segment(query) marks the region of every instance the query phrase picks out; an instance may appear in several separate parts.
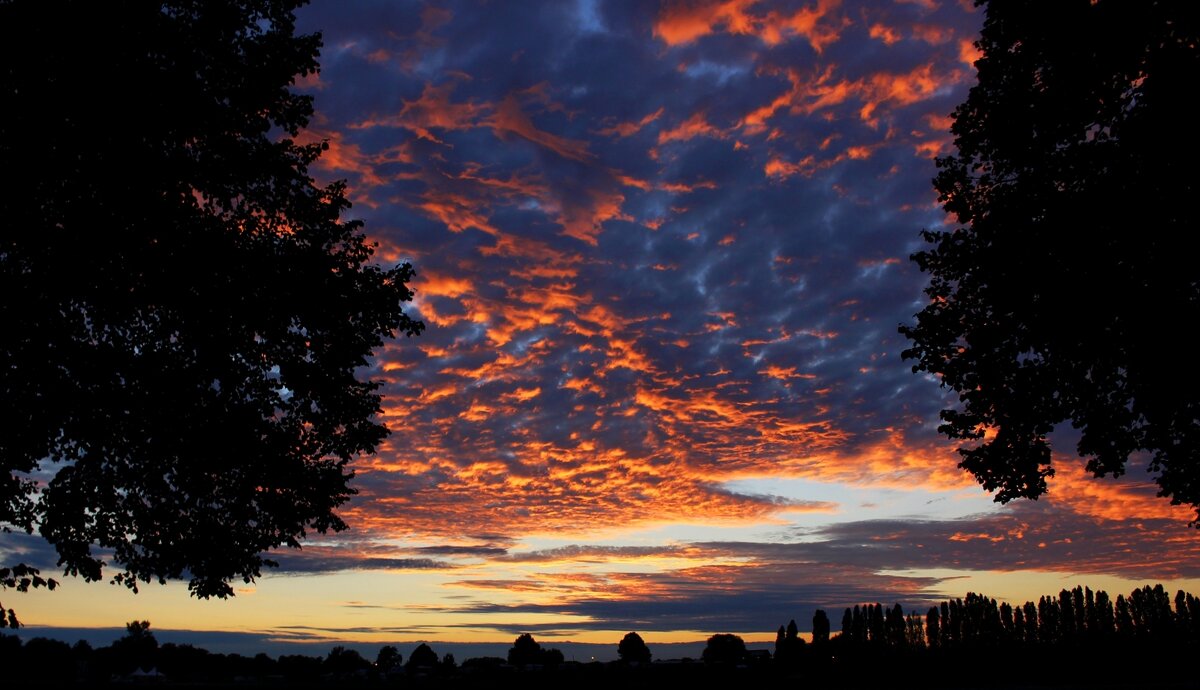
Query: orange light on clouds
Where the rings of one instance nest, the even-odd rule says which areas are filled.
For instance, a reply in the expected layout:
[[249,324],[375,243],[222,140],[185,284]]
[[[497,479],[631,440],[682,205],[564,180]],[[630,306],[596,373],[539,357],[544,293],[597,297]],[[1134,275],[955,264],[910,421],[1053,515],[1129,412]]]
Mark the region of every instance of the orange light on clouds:
[[837,0],[823,0],[791,12],[771,10],[763,12],[758,0],[685,0],[666,3],[654,25],[654,35],[670,46],[685,44],[717,32],[756,36],[766,45],[773,46],[793,38],[804,38],[817,53],[840,37],[840,30],[848,21],[833,14],[841,3]]
[[635,122],[620,122],[613,125],[597,131],[597,133],[603,136],[617,136],[622,138],[631,136],[640,131],[663,115],[665,108],[660,107],[659,109],[647,115]]
[[658,145],[679,141],[687,141],[702,136],[720,139],[727,136],[724,132],[707,121],[703,112],[697,112],[673,128],[660,131],[657,139]]
[[[380,418],[393,430],[375,454],[354,460],[356,494],[342,513],[352,530],[314,542],[286,565],[307,577],[271,579],[282,590],[303,579],[358,588],[353,602],[317,603],[319,622],[274,604],[271,615],[312,629],[313,639],[336,639],[350,609],[364,620],[362,640],[385,641],[386,627],[409,639],[507,639],[515,621],[553,625],[562,637],[611,640],[598,611],[665,600],[694,613],[715,596],[740,604],[795,590],[797,607],[854,605],[868,595],[918,602],[971,578],[1020,578],[1022,573],[1191,576],[1200,556],[1183,510],[1159,499],[1145,482],[1093,480],[1067,457],[1041,502],[997,506],[958,465],[961,456],[935,432],[942,391],[901,362],[896,323],[909,317],[921,290],[908,257],[918,230],[943,220],[932,191],[913,192],[953,147],[948,112],[974,80],[974,10],[943,3],[882,4],[805,0],[667,0],[630,28],[607,26],[602,2],[595,23],[540,43],[479,39],[470,19],[428,6],[415,27],[358,27],[367,36],[339,38],[323,77],[304,81],[327,104],[301,143],[329,142],[313,174],[347,183],[382,266],[411,260],[417,268],[413,309],[428,326],[420,338],[386,343],[363,370],[383,384]],[[693,640],[720,623],[710,618],[656,636]],[[559,13],[555,11],[522,14],[530,24]],[[591,70],[590,58],[625,66]],[[250,600],[268,600],[266,580]],[[345,83],[372,74],[380,84]]]

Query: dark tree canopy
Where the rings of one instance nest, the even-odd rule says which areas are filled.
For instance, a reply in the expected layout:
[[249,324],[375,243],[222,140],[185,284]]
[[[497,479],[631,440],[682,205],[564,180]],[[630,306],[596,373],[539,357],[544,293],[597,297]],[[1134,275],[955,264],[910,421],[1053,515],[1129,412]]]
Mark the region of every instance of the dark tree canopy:
[[401,666],[403,659],[402,655],[395,646],[389,645],[382,646],[378,653],[374,664],[376,669],[382,673],[387,673]]
[[618,655],[621,661],[629,663],[636,663],[645,664],[650,663],[652,657],[651,652],[641,636],[635,632],[628,632],[621,640],[618,645]]
[[528,633],[523,633],[516,638],[513,647],[508,651],[507,660],[509,664],[520,667],[540,665],[547,667],[554,667],[560,665],[564,662],[564,656],[559,649],[545,649]]
[[912,257],[930,277],[929,303],[902,332],[913,342],[903,357],[916,360],[913,370],[933,373],[960,397],[960,406],[942,412],[942,434],[975,443],[960,449],[962,463],[999,502],[1041,496],[1052,473],[1049,433],[1064,421],[1079,431],[1077,451],[1095,476],[1121,476],[1132,454],[1144,453],[1163,497],[1200,509],[1200,363],[1187,328],[1200,318],[1200,269],[1195,209],[1200,152],[1190,100],[1200,77],[1200,32],[1190,3],[1075,0],[1049,3],[1022,0],[988,4],[979,47],[978,84],[954,113],[955,155],[940,159],[934,183],[944,207],[962,227],[922,233],[930,246]]
[[332,648],[322,664],[325,672],[338,676],[352,675],[358,672],[368,670],[371,665],[358,651],[338,645]]
[[814,613],[812,621],[812,637],[814,645],[822,645],[828,643],[830,636],[830,631],[831,625],[825,610],[817,609]]
[[709,664],[734,665],[743,662],[746,656],[746,649],[744,641],[739,635],[721,633],[710,636],[702,653],[702,660]]
[[56,549],[64,572],[99,580],[105,560],[122,569],[114,578],[126,584],[186,577],[195,596],[228,596],[231,580],[258,577],[270,549],[297,545],[307,532],[344,529],[334,510],[352,494],[347,461],[374,450],[388,430],[374,418],[380,407],[379,382],[357,378],[373,349],[398,332],[414,336],[424,327],[403,313],[412,267],[378,267],[358,221],[341,220],[349,205],[343,184],[316,185],[308,170],[325,146],[299,139],[313,112],[312,99],[290,90],[295,79],[316,72],[320,36],[295,34],[293,11],[301,2],[283,0],[120,2],[0,0],[0,165],[11,179],[0,191],[0,485],[0,528],[40,532]]
[[520,666],[540,663],[541,657],[543,650],[530,633],[523,633],[515,639],[513,647],[508,651],[507,658],[508,662],[515,666]]
[[439,659],[437,655],[427,643],[420,643],[414,650],[406,664],[406,668],[417,669],[422,667],[433,668],[438,665]]

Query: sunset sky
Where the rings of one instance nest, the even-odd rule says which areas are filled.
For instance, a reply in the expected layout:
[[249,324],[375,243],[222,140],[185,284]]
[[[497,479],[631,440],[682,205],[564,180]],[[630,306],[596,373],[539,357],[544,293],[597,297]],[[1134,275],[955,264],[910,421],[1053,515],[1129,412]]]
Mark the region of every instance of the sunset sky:
[[[999,505],[957,466],[956,445],[937,435],[938,411],[954,402],[933,378],[912,374],[897,327],[922,308],[925,278],[907,258],[921,246],[919,230],[949,224],[931,187],[935,157],[951,151],[950,114],[973,83],[980,12],[964,1],[837,2],[579,0],[427,2],[317,0],[299,12],[301,30],[324,33],[320,74],[297,85],[315,97],[317,114],[305,137],[328,140],[329,150],[311,172],[323,183],[343,178],[382,264],[411,261],[417,270],[410,313],[427,323],[423,336],[388,343],[365,376],[385,380],[384,416],[393,433],[376,454],[355,462],[357,496],[341,511],[351,530],[276,556],[283,565],[224,602],[190,599],[184,582],[141,591],[66,578],[58,591],[3,596],[30,628],[120,628],[127,620],[149,618],[156,629],[249,633],[266,640],[506,642],[525,631],[543,641],[612,642],[634,629],[652,643],[694,640],[722,631],[764,641],[791,618],[808,631],[814,608],[827,609],[837,632],[842,609],[868,600],[925,612],[932,601],[973,591],[1016,602],[1082,584],[1121,594],[1148,582],[1200,593],[1200,535],[1186,527],[1192,512],[1157,497],[1136,459],[1123,480],[1092,480],[1073,456],[1070,429],[1055,437],[1059,472],[1042,500]],[[7,535],[0,561],[55,562],[40,540]]]

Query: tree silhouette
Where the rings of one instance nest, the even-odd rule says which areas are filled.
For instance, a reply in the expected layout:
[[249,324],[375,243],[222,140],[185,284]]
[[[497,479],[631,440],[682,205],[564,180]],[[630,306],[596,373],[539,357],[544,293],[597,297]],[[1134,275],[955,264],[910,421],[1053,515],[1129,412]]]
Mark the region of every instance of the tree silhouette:
[[323,666],[326,673],[330,673],[336,676],[348,676],[356,674],[361,671],[366,671],[372,665],[356,651],[339,645],[332,648],[324,661]]
[[940,646],[941,642],[940,613],[938,607],[931,607],[926,616],[926,632],[928,640],[928,646],[931,648],[936,648]]
[[1124,638],[1132,637],[1134,630],[1133,622],[1127,599],[1122,595],[1118,595],[1116,602],[1115,613],[1115,632],[1120,636]]
[[135,621],[126,623],[126,635],[115,641],[111,647],[115,669],[118,673],[123,675],[141,669],[148,670],[156,666],[157,654],[159,647],[156,638],[150,631],[150,621]]
[[793,664],[798,662],[803,652],[804,640],[798,636],[798,627],[794,619],[789,621],[786,627],[780,626],[777,636],[775,647],[775,660],[780,663]]
[[919,614],[910,612],[905,619],[906,634],[905,645],[914,649],[925,647],[925,633],[924,620]]
[[944,207],[963,227],[922,233],[931,246],[912,257],[930,277],[928,305],[902,331],[913,343],[902,355],[915,361],[913,370],[933,373],[959,395],[960,408],[943,410],[941,433],[975,444],[960,448],[962,463],[999,502],[1041,495],[1052,472],[1049,433],[1064,420],[1080,431],[1076,449],[1094,476],[1121,475],[1131,454],[1145,450],[1162,495],[1200,510],[1200,367],[1191,339],[1168,334],[1169,324],[1192,323],[1200,316],[1200,266],[1194,259],[1200,241],[1193,229],[1200,142],[1195,136],[1190,98],[1200,67],[1200,23],[1187,3],[1139,3],[1112,1],[1054,3],[1020,0],[986,4],[976,85],[954,113],[955,154],[939,160],[935,186]]
[[829,642],[830,634],[830,621],[825,611],[821,609],[817,609],[814,613],[812,623],[812,632],[814,645],[820,646]]
[[618,645],[618,655],[622,662],[644,664],[651,662],[651,653],[641,636],[634,632],[628,632],[621,640]]
[[903,611],[899,603],[898,603],[885,612],[885,623],[884,623],[887,646],[897,648],[905,646],[907,639],[907,625]]
[[[890,627],[884,640],[867,639],[855,643],[848,633],[807,649],[802,684],[817,687],[878,685],[876,669],[906,666],[927,669],[916,675],[887,676],[887,685],[933,688],[962,686],[964,677],[976,678],[981,668],[992,669],[993,678],[983,678],[982,685],[1031,684],[1040,687],[1193,687],[1196,681],[1190,665],[1170,660],[1189,658],[1200,639],[1195,620],[1200,600],[1182,590],[1171,597],[1162,585],[1147,585],[1117,599],[1125,612],[1127,636],[1112,635],[1115,613],[1107,592],[1093,591],[1095,626],[1089,622],[1067,633],[1062,601],[1082,598],[1086,614],[1089,588],[1078,586],[1019,606],[974,593],[930,607],[925,626],[916,614],[905,615],[906,639],[892,640]],[[307,687],[323,674],[336,684],[357,677],[367,682],[367,665],[357,653],[336,646],[326,658],[283,654],[276,662],[262,652],[253,656],[212,653],[189,645],[155,644],[146,621],[127,624],[127,634],[111,646],[93,650],[83,641],[70,648],[66,643],[37,637],[22,643],[18,637],[0,634],[0,659],[20,661],[9,665],[7,680],[42,685],[89,681],[100,686],[135,669],[126,652],[141,645],[154,654],[153,664],[173,683],[212,685],[277,683],[276,678]],[[694,685],[720,667],[751,665],[765,652],[746,652],[740,637],[726,634],[711,637],[705,656],[709,669],[670,664],[643,673],[611,672],[599,664],[579,665],[568,673],[542,676],[526,672],[521,680],[531,687],[561,686],[598,687],[626,681],[637,687]],[[508,687],[514,684],[501,657],[469,658],[461,665],[471,687]],[[764,668],[738,671],[738,687],[780,681],[790,685],[801,679],[794,668],[785,666],[772,672]],[[527,672],[562,662],[559,650],[544,650],[527,634],[513,644],[540,660],[522,664]],[[413,652],[412,666],[442,674],[454,668],[449,653],[440,662],[425,643]],[[860,618],[868,620],[876,609],[884,611],[885,626],[891,625],[902,609],[875,604],[860,605]],[[1025,637],[1041,623],[1039,615],[1046,616],[1046,631],[1059,631],[1039,642]],[[1168,660],[1158,664],[1126,663],[1147,657]],[[379,656],[400,658],[394,647],[384,647]],[[1105,663],[1063,663],[1075,659],[1105,659]],[[788,640],[790,626],[782,626],[779,640]],[[1012,628],[1005,626],[1005,609],[1011,612]]]
[[508,652],[507,658],[509,663],[518,667],[542,663],[542,649],[530,633],[523,633],[517,637],[512,648]]
[[[54,546],[66,573],[100,580],[104,563],[92,548],[110,550],[109,562],[124,569],[113,578],[127,585],[185,577],[197,597],[230,596],[232,579],[250,581],[272,562],[263,555],[276,547],[296,547],[307,532],[345,529],[334,510],[350,496],[348,461],[373,450],[388,432],[374,417],[380,408],[379,383],[355,377],[375,347],[398,332],[416,335],[424,326],[403,313],[412,266],[378,267],[359,222],[340,219],[349,206],[344,184],[317,185],[307,171],[326,146],[301,135],[313,112],[312,98],[291,91],[295,79],[316,72],[320,35],[295,35],[293,12],[300,0],[243,0],[232,2],[93,3],[67,0],[14,0],[0,4],[0,165],[22,179],[0,189],[0,414],[1,528],[39,531]],[[50,478],[43,488],[26,477],[35,470]]]
[[375,668],[381,673],[386,674],[395,669],[400,667],[403,659],[402,655],[395,646],[390,645],[386,645],[380,648],[375,661]]
[[420,643],[414,650],[410,656],[408,661],[405,665],[407,669],[414,670],[422,667],[432,669],[437,667],[439,663],[439,658],[429,645],[425,643]]
[[746,649],[744,641],[741,637],[731,634],[714,634],[708,640],[705,648],[702,653],[702,660],[708,664],[733,665],[739,664],[745,659]]
[[554,648],[551,648],[542,650],[541,659],[541,665],[552,668],[562,665],[565,661],[565,657],[561,650]]

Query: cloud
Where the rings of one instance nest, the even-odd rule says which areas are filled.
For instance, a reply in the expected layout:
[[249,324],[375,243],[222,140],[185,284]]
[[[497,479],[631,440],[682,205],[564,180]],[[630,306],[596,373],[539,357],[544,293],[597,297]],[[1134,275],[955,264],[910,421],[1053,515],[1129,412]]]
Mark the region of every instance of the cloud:
[[794,11],[765,9],[769,4],[751,0],[700,0],[666,2],[654,25],[654,35],[671,46],[689,43],[718,32],[754,36],[767,45],[772,46],[793,38],[804,38],[815,52],[820,53],[825,46],[839,38],[841,28],[847,21],[834,15],[841,3],[837,0],[824,0],[801,7]]
[[[1177,513],[1139,487],[1094,484],[1063,473],[1053,487],[1053,502],[1004,508],[969,519],[940,523],[920,514],[896,523],[845,523],[847,506],[821,492],[822,485],[950,494],[975,485],[937,429],[939,411],[955,402],[932,379],[912,375],[897,328],[922,307],[924,278],[906,258],[920,246],[919,230],[945,221],[929,183],[937,156],[949,151],[948,115],[974,81],[971,45],[981,17],[957,4],[725,2],[602,3],[587,17],[536,2],[480,7],[452,2],[397,29],[344,21],[331,6],[308,7],[333,47],[316,100],[330,155],[316,175],[347,178],[382,262],[412,258],[417,267],[415,310],[430,326],[419,339],[386,345],[368,370],[384,384],[382,417],[393,431],[375,454],[355,461],[357,495],[344,512],[354,530],[429,551],[319,552],[306,567],[445,567],[481,560],[531,568],[536,561],[685,558],[693,569],[613,581],[630,588],[695,587],[677,613],[717,595],[727,615],[754,599],[800,607],[864,597],[921,599],[938,582],[880,575],[888,567],[1073,569],[1099,573],[1191,573],[1196,554],[1169,529]],[[672,553],[599,550],[585,541],[596,533],[679,524],[785,527],[796,522],[828,525],[806,544],[729,546],[682,544]],[[789,496],[728,490],[734,479],[805,479],[812,495]],[[526,554],[515,548],[524,539],[566,535],[581,542],[576,552]],[[769,591],[822,573],[815,563],[833,563],[847,578],[784,596]],[[698,552],[708,549],[755,559],[744,570],[710,569]],[[637,606],[594,595],[593,610],[632,624]],[[744,575],[746,597],[718,593],[712,580]],[[657,624],[665,626],[672,602],[643,599]],[[473,588],[512,580],[472,570]],[[475,543],[467,536],[501,534],[512,542]],[[1120,519],[1125,505],[1136,505],[1142,521]],[[563,593],[593,584],[556,580]]]
[[[823,608],[835,619],[842,608],[866,602],[903,599],[907,609],[927,605],[932,600],[922,590],[936,582],[935,578],[899,578],[846,569],[835,570],[820,564],[791,563],[762,566],[703,566],[665,573],[612,573],[589,584],[573,579],[561,584],[551,575],[534,585],[540,592],[560,590],[565,596],[550,603],[499,604],[482,601],[446,610],[467,616],[549,614],[566,617],[552,624],[559,631],[610,630],[728,632],[763,632],[794,618],[806,628],[816,608]],[[497,589],[511,592],[513,583],[505,581],[464,581],[457,584],[482,590]]]
[[387,547],[367,544],[332,546],[308,545],[301,549],[275,553],[270,556],[280,564],[275,572],[287,574],[305,574],[359,570],[403,571],[408,570],[449,570],[458,566],[450,562],[427,558],[408,558],[385,555],[396,551]]

